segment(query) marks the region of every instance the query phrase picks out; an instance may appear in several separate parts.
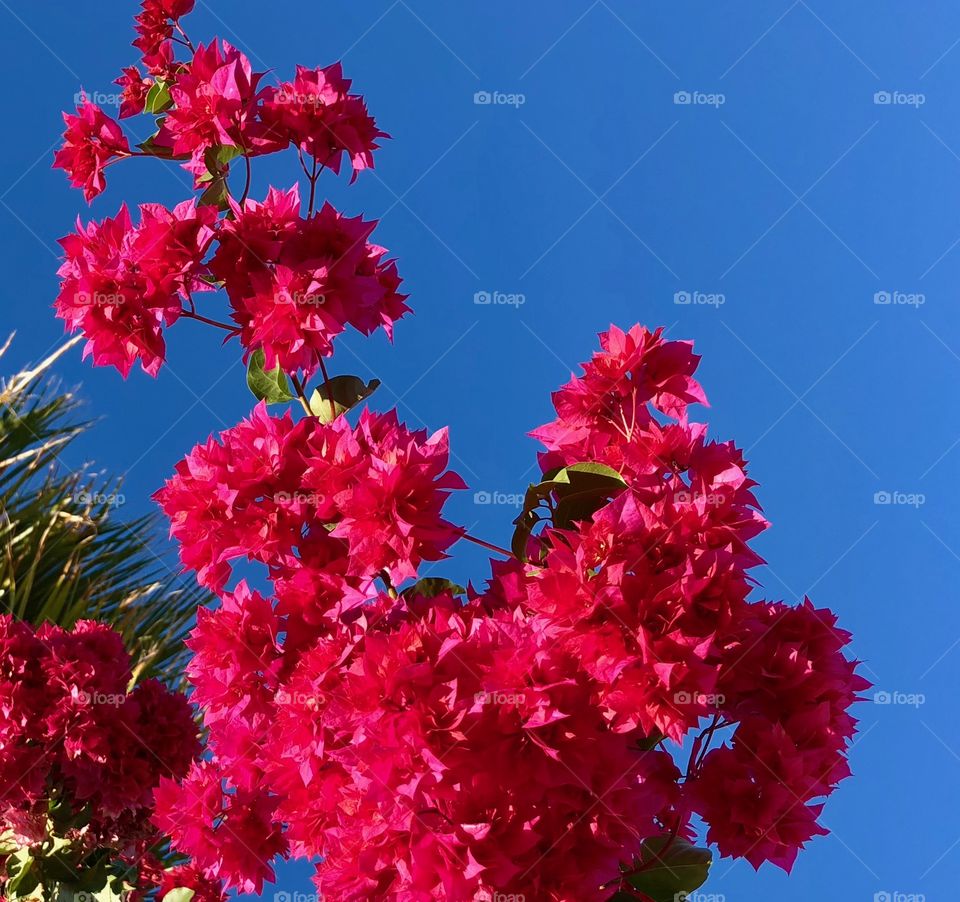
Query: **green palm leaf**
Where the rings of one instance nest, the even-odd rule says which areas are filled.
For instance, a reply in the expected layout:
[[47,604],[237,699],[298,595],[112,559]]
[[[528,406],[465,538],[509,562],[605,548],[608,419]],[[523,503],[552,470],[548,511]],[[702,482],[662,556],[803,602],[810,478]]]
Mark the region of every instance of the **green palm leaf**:
[[[182,577],[153,550],[159,538],[158,520],[151,516],[129,521],[120,519],[113,501],[120,489],[118,480],[68,468],[59,459],[64,449],[91,425],[77,418],[79,402],[72,393],[61,391],[50,370],[57,359],[76,343],[70,341],[36,367],[0,381],[0,610],[35,624],[48,621],[70,628],[78,619],[96,618],[114,626],[124,637],[136,663],[136,678],[158,677],[172,684],[181,684],[187,651],[182,641],[193,622],[197,607],[208,603],[211,597],[191,580]],[[0,347],[0,358],[10,345]]]

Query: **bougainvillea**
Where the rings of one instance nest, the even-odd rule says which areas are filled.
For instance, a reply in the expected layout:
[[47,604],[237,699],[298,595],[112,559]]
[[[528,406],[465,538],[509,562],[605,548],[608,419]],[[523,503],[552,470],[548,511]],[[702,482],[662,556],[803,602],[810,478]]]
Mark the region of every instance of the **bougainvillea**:
[[157,854],[163,838],[151,821],[154,806],[153,793],[164,779],[184,778],[201,749],[191,708],[185,697],[150,679],[132,687],[131,660],[118,634],[102,624],[82,620],[70,631],[49,625],[37,629],[3,614],[0,618],[0,830],[3,864],[2,891],[7,898],[42,893],[47,897],[55,885],[95,894],[101,891],[145,891],[155,886],[162,867]]
[[[354,176],[371,166],[382,133],[338,65],[297,69],[292,80],[271,85],[236,48],[217,40],[195,47],[179,22],[193,4],[146,2],[138,23],[142,67],[123,70],[124,115],[159,115],[155,134],[136,154],[180,162],[193,173],[201,196],[170,211],[148,204],[136,226],[127,211],[67,238],[57,314],[86,337],[93,361],[129,373],[135,361],[154,376],[164,361],[165,330],[183,318],[207,323],[238,340],[258,404],[248,419],[195,447],[157,494],[186,568],[221,597],[219,608],[199,612],[188,673],[208,732],[208,755],[159,784],[155,823],[192,862],[163,877],[165,888],[261,890],[279,856],[311,859],[323,898],[370,900],[672,900],[703,885],[713,852],[695,845],[699,834],[721,854],[790,869],[799,850],[819,833],[822,801],[849,772],[845,756],[856,726],[849,710],[866,684],[843,652],[850,639],[827,610],[754,600],[752,570],[763,562],[749,544],[766,527],[742,453],[733,443],[712,441],[690,410],[705,401],[692,346],[639,326],[603,332],[598,353],[554,397],[555,419],[532,433],[543,445],[540,480],[529,487],[510,550],[481,541],[444,518],[445,502],[465,483],[448,468],[448,436],[409,430],[393,412],[351,414],[378,386],[326,370],[343,330],[387,332],[408,311],[396,267],[370,238],[375,224],[317,202],[318,175],[349,159]],[[118,155],[115,123],[97,121],[96,132],[72,127],[64,157],[72,178],[102,188],[101,168]],[[422,577],[424,564],[442,561],[457,540],[475,541],[498,554],[483,589]],[[282,151],[299,160],[309,193],[271,188],[262,202],[250,197],[252,160]],[[196,307],[222,290],[233,322],[218,322]],[[257,564],[266,589],[257,592],[234,574],[237,563]],[[268,405],[292,403],[303,410],[274,415]]]

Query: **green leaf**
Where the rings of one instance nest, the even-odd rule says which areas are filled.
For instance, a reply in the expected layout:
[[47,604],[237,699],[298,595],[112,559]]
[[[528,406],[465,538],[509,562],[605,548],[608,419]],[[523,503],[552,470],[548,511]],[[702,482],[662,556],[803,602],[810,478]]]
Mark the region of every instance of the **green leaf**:
[[247,374],[247,384],[254,396],[268,404],[287,403],[294,400],[295,396],[291,393],[287,377],[279,367],[269,371],[264,371],[265,357],[263,350],[256,350],[250,357]]
[[159,114],[169,109],[173,106],[173,102],[170,92],[169,85],[162,79],[158,79],[151,88],[147,96],[145,106],[145,112],[149,114]]
[[400,593],[403,598],[417,596],[432,599],[448,591],[455,595],[466,595],[466,589],[453,581],[442,578],[423,578],[412,586],[405,589]]
[[191,902],[195,894],[195,890],[187,887],[180,887],[171,890],[164,895],[162,902]]
[[4,888],[4,895],[8,900],[30,896],[39,885],[39,870],[36,866],[36,861],[32,856],[29,849],[21,849],[11,855],[7,860],[7,872],[9,876]]
[[[78,619],[96,618],[119,630],[134,657],[137,680],[153,677],[182,686],[188,651],[182,642],[195,622],[197,607],[207,605],[212,598],[191,579],[172,575],[166,557],[156,555],[161,522],[152,516],[138,518],[126,515],[117,478],[99,474],[99,468],[75,472],[62,466],[66,449],[88,428],[77,395],[65,391],[55,374],[64,353],[70,353],[76,342],[66,344],[37,365],[18,373],[12,368],[0,369],[0,609],[34,625],[51,622],[70,630]],[[83,806],[72,819],[65,807],[55,802],[50,813],[58,835],[83,826],[90,818],[90,806]],[[8,362],[0,352],[0,368]]]
[[630,885],[656,902],[672,902],[701,887],[707,881],[713,854],[707,849],[699,848],[678,837],[671,840],[671,836],[663,835],[646,840],[641,847],[639,871],[626,877]]
[[225,178],[229,171],[229,163],[243,152],[241,148],[231,145],[220,145],[206,149],[204,156],[205,165],[207,171],[198,177],[198,182],[202,184],[208,184],[215,181],[219,177]]
[[[512,549],[519,560],[526,560],[527,543],[537,525],[543,520],[550,519],[555,527],[568,528],[578,521],[589,520],[593,514],[628,486],[622,476],[614,469],[602,463],[584,462],[547,472],[540,483],[531,485],[527,490],[522,511],[516,521]],[[557,500],[551,514],[540,510],[551,497]]]
[[20,847],[12,831],[8,829],[0,833],[0,856],[6,856],[15,852]]
[[231,145],[221,145],[207,150],[207,157],[210,161],[211,155],[213,161],[218,168],[228,165],[230,162],[243,154],[242,148]]
[[380,381],[375,379],[367,384],[358,376],[336,376],[313,392],[310,401],[311,412],[323,423],[330,423],[372,395],[380,385]]
[[654,728],[651,734],[638,739],[636,747],[642,750],[647,751],[654,749],[657,745],[665,739],[665,736]]
[[[153,156],[164,159],[169,159],[184,160],[189,159],[191,155],[186,153],[174,154],[172,147],[157,145],[155,140],[157,136],[157,132],[138,145],[138,149]],[[164,121],[162,117],[157,120],[158,126]]]
[[209,185],[198,200],[198,206],[214,206],[222,211],[229,208],[229,190],[226,178],[222,175],[217,175],[208,180],[200,180]]
[[597,463],[579,463],[561,470],[564,480],[559,480],[555,477],[555,491],[558,501],[554,517],[554,526],[568,528],[575,522],[591,519],[592,515],[628,486],[621,475],[611,467]]

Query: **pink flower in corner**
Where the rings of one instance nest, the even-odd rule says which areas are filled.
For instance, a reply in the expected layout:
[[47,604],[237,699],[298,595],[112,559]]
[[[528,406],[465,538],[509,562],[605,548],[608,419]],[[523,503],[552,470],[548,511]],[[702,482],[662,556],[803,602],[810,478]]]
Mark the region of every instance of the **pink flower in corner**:
[[67,128],[63,135],[64,144],[55,155],[54,167],[65,171],[74,187],[83,189],[86,200],[90,202],[106,188],[103,170],[113,160],[130,154],[130,146],[118,122],[102,112],[101,108],[84,97],[75,115],[63,113]]

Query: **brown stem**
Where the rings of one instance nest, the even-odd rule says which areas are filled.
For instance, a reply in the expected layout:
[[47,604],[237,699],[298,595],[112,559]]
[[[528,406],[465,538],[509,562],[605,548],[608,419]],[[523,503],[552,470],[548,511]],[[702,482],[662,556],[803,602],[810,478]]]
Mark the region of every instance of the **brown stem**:
[[337,415],[335,402],[333,397],[332,388],[330,384],[330,379],[322,356],[318,353],[317,357],[324,383],[324,388],[329,402],[332,418],[336,419]]
[[290,378],[302,407],[309,416],[315,416],[306,397],[304,385],[303,385],[295,373]]
[[197,313],[193,310],[183,309],[181,312],[181,318],[193,319],[206,324],[222,329],[231,333],[231,335],[235,334],[239,334],[240,330],[238,327],[215,320],[206,317]]
[[514,556],[512,552],[496,545],[475,537],[464,531],[461,534],[461,538],[483,547],[488,550],[510,557]]
[[244,204],[248,198],[251,186],[252,170],[250,158],[248,154],[244,152],[244,158],[246,169],[246,177],[244,189],[240,202],[240,207]]
[[317,160],[314,156],[312,167],[312,173],[310,177],[310,182],[311,186],[310,190],[309,207],[309,215],[313,215],[315,203],[316,186],[319,173],[317,167]]
[[179,22],[174,22],[174,27],[181,36],[183,42],[191,51],[195,53],[195,48],[192,42],[183,29]]

